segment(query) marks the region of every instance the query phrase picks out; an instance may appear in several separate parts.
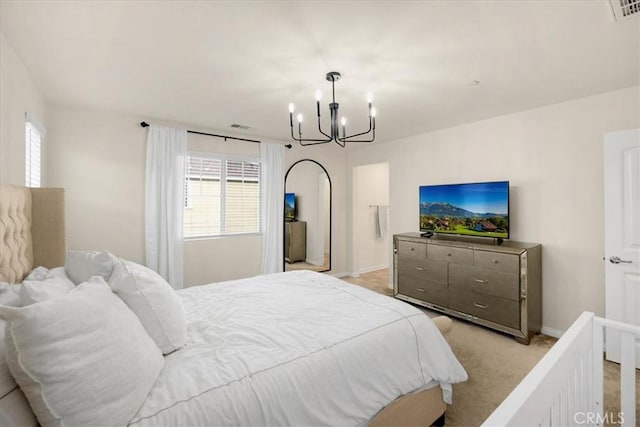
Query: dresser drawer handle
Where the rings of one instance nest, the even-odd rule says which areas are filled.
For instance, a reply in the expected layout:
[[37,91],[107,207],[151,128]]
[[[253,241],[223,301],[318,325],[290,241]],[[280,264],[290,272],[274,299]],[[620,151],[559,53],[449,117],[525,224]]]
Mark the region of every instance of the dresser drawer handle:
[[484,284],[488,283],[488,280],[486,280],[474,278],[474,282],[482,284]]
[[420,271],[424,271],[426,270],[422,267],[416,267],[416,270]]
[[422,288],[416,288],[417,291],[421,292],[425,292],[426,291]]
[[496,259],[494,259],[491,261],[495,264],[498,264],[500,262]]
[[453,255],[451,253],[447,253],[447,257],[448,255],[449,257]]
[[416,250],[414,248],[410,248],[411,252],[412,251]]
[[473,305],[478,308],[483,309],[487,309],[488,307],[488,305],[483,305],[476,302],[474,302]]

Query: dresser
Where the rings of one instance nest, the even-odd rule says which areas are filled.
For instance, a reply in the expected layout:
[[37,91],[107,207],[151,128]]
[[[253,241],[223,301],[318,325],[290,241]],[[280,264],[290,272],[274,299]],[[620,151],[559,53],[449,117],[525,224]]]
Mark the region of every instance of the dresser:
[[486,242],[474,240],[452,240],[450,236],[426,238],[421,237],[419,233],[394,234],[394,294],[396,298],[498,330],[513,336],[521,343],[528,344],[531,337],[540,332],[542,291],[541,280],[541,246],[537,244],[507,241],[497,246],[491,239]]
[[285,252],[284,256],[286,262],[293,263],[306,260],[306,221],[286,221],[284,228],[285,237],[284,248]]

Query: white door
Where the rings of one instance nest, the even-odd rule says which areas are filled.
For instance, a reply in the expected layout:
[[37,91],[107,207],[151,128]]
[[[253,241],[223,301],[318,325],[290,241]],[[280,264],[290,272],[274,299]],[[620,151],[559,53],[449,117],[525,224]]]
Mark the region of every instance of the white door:
[[[604,134],[604,198],[605,240],[606,318],[640,326],[640,129]],[[620,336],[608,330],[606,335],[607,359],[620,362]],[[636,349],[636,367],[640,367],[640,344]]]

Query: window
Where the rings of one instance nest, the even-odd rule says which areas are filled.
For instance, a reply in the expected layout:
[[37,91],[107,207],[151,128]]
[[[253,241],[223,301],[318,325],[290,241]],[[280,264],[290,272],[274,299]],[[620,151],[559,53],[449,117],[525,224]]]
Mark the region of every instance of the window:
[[210,154],[191,153],[187,156],[185,179],[184,225],[184,237],[198,237],[236,234],[257,233],[261,231],[260,220],[260,164],[258,159],[239,158]]
[[27,114],[25,122],[25,185],[29,187],[41,187],[41,158],[42,140],[44,136],[44,128]]

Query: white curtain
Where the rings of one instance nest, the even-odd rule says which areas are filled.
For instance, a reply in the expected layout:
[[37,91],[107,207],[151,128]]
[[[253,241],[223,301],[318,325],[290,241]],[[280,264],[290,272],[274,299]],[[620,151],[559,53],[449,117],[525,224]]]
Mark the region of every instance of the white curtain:
[[283,267],[284,206],[284,156],[285,148],[283,144],[263,142],[261,144],[261,196],[262,208],[261,213],[262,235],[262,246],[261,269],[262,274],[281,272]]
[[146,261],[147,266],[157,272],[169,282],[173,288],[179,289],[183,287],[183,220],[185,165],[187,150],[187,131],[183,130],[154,126],[150,126],[147,141],[145,200],[145,227]]

